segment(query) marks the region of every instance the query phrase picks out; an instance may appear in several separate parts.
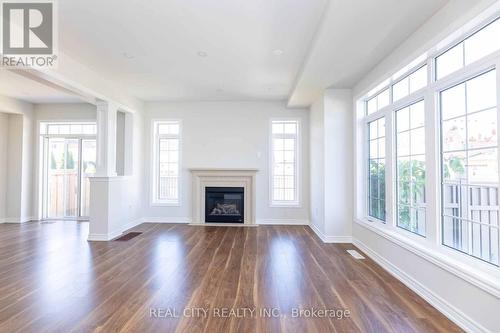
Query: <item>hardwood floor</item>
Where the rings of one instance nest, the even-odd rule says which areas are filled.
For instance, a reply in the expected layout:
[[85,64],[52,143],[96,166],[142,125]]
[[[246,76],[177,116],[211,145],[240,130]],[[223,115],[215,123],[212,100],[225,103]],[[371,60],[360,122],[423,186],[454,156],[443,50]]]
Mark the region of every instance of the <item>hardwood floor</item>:
[[[323,244],[307,226],[262,226],[254,228],[202,227],[173,224],[143,224],[133,229],[144,233],[128,241],[87,242],[88,223],[56,222],[57,223],[0,224],[0,332],[269,332],[462,332],[458,327],[371,260],[356,260],[344,251],[355,247],[351,245]],[[327,313],[331,317],[312,318],[292,316],[297,309],[310,310],[336,309],[340,311]]]

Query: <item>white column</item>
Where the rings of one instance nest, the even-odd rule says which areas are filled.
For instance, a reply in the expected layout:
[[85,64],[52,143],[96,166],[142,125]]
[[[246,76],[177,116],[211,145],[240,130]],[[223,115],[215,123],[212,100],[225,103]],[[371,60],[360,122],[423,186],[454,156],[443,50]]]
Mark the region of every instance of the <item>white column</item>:
[[88,240],[95,241],[106,241],[111,239],[115,236],[112,229],[113,219],[113,202],[112,197],[113,191],[112,187],[113,181],[117,179],[116,164],[116,145],[117,107],[113,104],[100,100],[97,104],[97,160],[96,173],[94,177],[90,178],[90,214],[89,235]]
[[113,177],[117,175],[116,168],[116,123],[118,108],[113,104],[103,101],[97,102],[97,158],[96,177]]

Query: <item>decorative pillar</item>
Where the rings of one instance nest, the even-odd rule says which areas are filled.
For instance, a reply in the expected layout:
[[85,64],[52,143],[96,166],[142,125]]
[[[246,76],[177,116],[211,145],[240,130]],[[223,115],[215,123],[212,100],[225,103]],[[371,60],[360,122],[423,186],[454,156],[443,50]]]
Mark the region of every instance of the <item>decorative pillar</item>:
[[88,241],[107,241],[117,236],[113,226],[114,213],[113,196],[113,185],[117,179],[116,164],[116,139],[117,117],[118,108],[114,104],[104,101],[97,102],[97,158],[96,173],[94,177],[90,178],[90,220]]
[[118,109],[115,105],[105,101],[99,101],[97,104],[97,158],[96,177],[113,177],[117,175],[116,168],[116,141],[117,115]]

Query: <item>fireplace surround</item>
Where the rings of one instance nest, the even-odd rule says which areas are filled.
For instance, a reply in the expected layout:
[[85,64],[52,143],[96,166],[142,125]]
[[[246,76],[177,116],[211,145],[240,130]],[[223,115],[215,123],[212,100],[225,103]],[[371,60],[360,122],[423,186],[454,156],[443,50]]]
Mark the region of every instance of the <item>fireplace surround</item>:
[[[220,223],[224,225],[245,226],[255,226],[255,205],[256,201],[255,197],[256,175],[259,169],[237,169],[215,168],[189,168],[192,175],[192,224],[213,224]],[[206,189],[211,187],[234,188],[243,188],[243,209],[241,213],[243,216],[243,222],[207,221],[206,217],[207,213],[206,204]],[[227,206],[223,208],[231,211],[234,207]]]

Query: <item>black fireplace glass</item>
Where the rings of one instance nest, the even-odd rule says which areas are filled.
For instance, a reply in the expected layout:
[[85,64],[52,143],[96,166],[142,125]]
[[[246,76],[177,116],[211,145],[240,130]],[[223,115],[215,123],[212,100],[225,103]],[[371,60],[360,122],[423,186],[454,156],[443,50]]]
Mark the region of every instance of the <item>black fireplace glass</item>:
[[205,222],[212,223],[244,223],[244,187],[205,187]]

